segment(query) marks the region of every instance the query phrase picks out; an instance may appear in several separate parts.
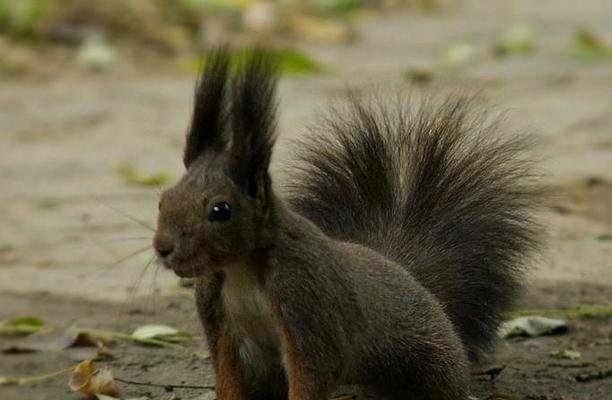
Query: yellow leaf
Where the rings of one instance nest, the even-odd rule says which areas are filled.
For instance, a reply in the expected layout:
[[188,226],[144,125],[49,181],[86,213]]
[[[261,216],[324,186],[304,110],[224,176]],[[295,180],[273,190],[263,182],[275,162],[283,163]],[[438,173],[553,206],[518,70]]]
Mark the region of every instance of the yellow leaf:
[[97,370],[92,360],[85,360],[77,365],[69,382],[69,386],[71,390],[88,395],[96,395],[100,394],[115,397],[119,394],[119,388],[110,369],[106,367],[98,369]]

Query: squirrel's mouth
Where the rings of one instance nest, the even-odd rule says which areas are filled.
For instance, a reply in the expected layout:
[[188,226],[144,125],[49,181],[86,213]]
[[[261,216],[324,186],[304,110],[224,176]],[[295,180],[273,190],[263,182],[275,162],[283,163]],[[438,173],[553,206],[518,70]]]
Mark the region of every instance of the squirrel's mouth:
[[174,268],[170,268],[176,275],[182,278],[195,278],[201,275],[201,274],[196,271],[196,270],[189,268],[182,269]]
[[201,269],[191,263],[178,263],[170,257],[162,258],[158,258],[158,259],[166,269],[173,271],[176,275],[182,278],[194,278],[202,275]]

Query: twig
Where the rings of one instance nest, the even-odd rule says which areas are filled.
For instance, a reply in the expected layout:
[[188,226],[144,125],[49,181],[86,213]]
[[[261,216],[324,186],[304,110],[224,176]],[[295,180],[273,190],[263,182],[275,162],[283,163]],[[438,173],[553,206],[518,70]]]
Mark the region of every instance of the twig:
[[20,385],[29,383],[39,381],[50,379],[73,370],[73,367],[69,367],[64,369],[42,375],[34,376],[12,377],[0,376],[0,386],[9,385]]
[[193,385],[171,384],[158,384],[146,382],[141,382],[124,379],[119,378],[115,377],[115,380],[122,383],[133,385],[155,387],[163,388],[168,391],[172,391],[174,389],[201,389],[214,390],[216,386],[212,385]]

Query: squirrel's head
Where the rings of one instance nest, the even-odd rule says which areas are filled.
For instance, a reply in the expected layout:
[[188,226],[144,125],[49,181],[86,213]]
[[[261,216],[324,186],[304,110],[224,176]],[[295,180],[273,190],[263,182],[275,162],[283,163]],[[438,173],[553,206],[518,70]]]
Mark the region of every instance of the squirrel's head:
[[276,131],[276,110],[275,89],[277,80],[276,69],[269,56],[262,50],[253,51],[245,60],[237,72],[230,75],[228,52],[218,49],[208,61],[196,87],[194,109],[191,125],[187,136],[184,157],[186,172],[177,184],[163,193],[160,200],[158,222],[154,240],[154,248],[166,267],[171,268],[177,275],[185,277],[198,276],[207,271],[249,258],[255,253],[271,246],[274,236],[273,197],[268,169]]

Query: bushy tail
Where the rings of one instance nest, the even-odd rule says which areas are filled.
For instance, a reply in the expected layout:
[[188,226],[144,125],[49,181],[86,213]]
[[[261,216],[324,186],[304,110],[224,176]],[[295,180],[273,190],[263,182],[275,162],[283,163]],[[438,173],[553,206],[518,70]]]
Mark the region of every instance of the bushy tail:
[[407,267],[419,282],[437,296],[455,325],[472,359],[476,361],[493,343],[503,312],[509,308],[521,285],[521,276],[529,255],[538,246],[538,229],[531,216],[538,197],[531,164],[525,156],[526,142],[522,137],[499,137],[499,124],[474,106],[472,98],[462,97],[439,103],[426,103],[413,111],[407,103],[390,111],[383,103],[351,99],[348,109],[333,110],[319,129],[303,142],[290,184],[289,200],[293,208],[317,224],[331,237],[368,246]]

